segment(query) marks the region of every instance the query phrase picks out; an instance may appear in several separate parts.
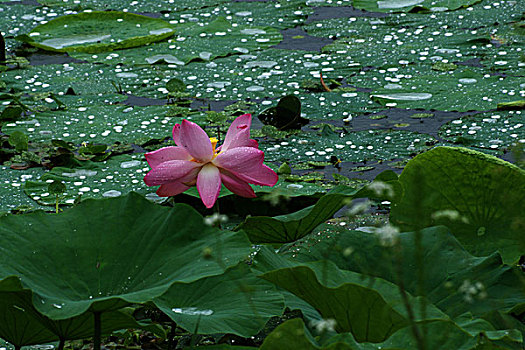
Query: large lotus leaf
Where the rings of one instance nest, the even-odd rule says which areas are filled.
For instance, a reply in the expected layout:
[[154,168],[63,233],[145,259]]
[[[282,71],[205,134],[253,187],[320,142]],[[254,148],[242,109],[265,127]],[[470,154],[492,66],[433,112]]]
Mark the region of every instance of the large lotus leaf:
[[517,142],[521,143],[525,143],[525,114],[519,113],[519,114],[514,111],[498,111],[496,112],[478,114],[474,116],[463,117],[444,124],[440,129],[439,135],[446,140],[467,146],[485,149],[492,149],[509,151]]
[[302,319],[297,318],[286,321],[274,329],[265,339],[260,348],[262,350],[285,349],[298,349],[311,350],[320,349],[315,340],[306,327]]
[[[408,325],[409,321],[405,307],[399,296],[398,286],[379,278],[368,278],[360,274],[338,269],[331,261],[321,261],[280,268],[260,275],[266,279],[302,298],[317,309],[325,320],[329,318],[336,320],[335,330],[339,332],[351,332],[358,342],[380,342],[385,340],[396,331]],[[410,303],[418,306],[414,308],[414,322],[436,319],[447,319],[447,317],[423,298],[414,298],[407,294]]]
[[[435,139],[427,134],[394,130],[371,130],[351,132],[341,132],[333,131],[329,126],[325,126],[319,131],[302,132],[298,135],[293,135],[277,140],[262,140],[259,147],[265,151],[265,161],[271,161],[288,162],[329,161],[333,155],[345,162],[356,162],[380,160],[390,160],[409,157],[412,153],[423,151],[430,148],[435,143]],[[292,162],[290,167],[295,168]]]
[[[18,278],[14,277],[8,277],[0,282],[0,337],[15,345],[20,346],[45,343],[61,339],[68,340],[86,338],[93,335],[93,313],[88,312],[75,317],[63,320],[52,320],[38,312],[33,305],[31,290],[23,289]],[[140,328],[151,331],[161,337],[165,336],[164,330],[154,325],[145,326],[137,322],[130,314],[120,311],[111,311],[103,314],[101,318],[101,334],[109,334],[116,330],[128,328]]]
[[203,334],[224,333],[230,333],[245,337],[249,337],[257,334],[271,317],[281,316],[283,309],[283,296],[276,291],[273,285],[259,278],[249,270],[246,264],[242,263],[236,267],[229,270],[222,275],[205,278],[188,284],[176,283],[171,286],[165,294],[153,300],[155,304],[181,327],[193,333]]
[[[349,230],[344,227],[325,224],[320,226],[310,238],[299,245],[287,256],[298,262],[304,262],[328,259],[335,263],[339,268],[382,278],[393,283],[399,283],[401,277],[404,287],[410,294],[424,296],[452,318],[468,312],[480,318],[495,310],[507,312],[522,308],[525,304],[525,277],[516,267],[502,265],[500,256],[496,254],[486,257],[475,257],[466,251],[446,227],[442,226],[423,229],[420,233],[419,251],[416,244],[417,232],[407,232],[399,235],[398,250],[384,246],[376,235],[365,232]],[[397,270],[398,264],[402,264],[401,276]],[[424,259],[423,264],[417,259]]]
[[440,11],[455,10],[459,8],[468,6],[479,2],[482,0],[439,0],[435,1],[427,0],[354,0],[353,5],[357,8],[368,11],[383,12],[408,12],[416,8],[422,8],[434,11]]
[[[417,349],[418,345],[413,336],[412,330],[408,327],[402,329],[393,334],[387,341],[378,344],[366,343],[357,343],[350,333],[339,334],[323,341],[321,346],[312,336],[301,319],[292,319],[280,325],[271,333],[267,337],[260,348],[265,350],[276,349],[289,349],[358,350],[401,349]],[[505,331],[500,334],[494,334],[490,327],[471,332],[463,328],[464,324],[441,320],[419,325],[421,333],[425,335],[424,340],[426,349],[468,349],[491,348],[520,349],[522,344],[521,336],[512,331]]]
[[36,344],[40,344],[58,340],[59,337],[48,329],[38,317],[34,316],[39,314],[33,307],[31,299],[31,292],[27,290],[22,290],[19,281],[16,277],[8,277],[0,282],[0,338],[4,339],[16,346],[22,346]]
[[499,249],[504,261],[508,263],[515,261],[522,255],[525,248],[525,238],[523,234],[525,223],[523,214],[525,210],[525,171],[509,163],[492,156],[462,148],[438,147],[416,157],[408,163],[399,179],[404,188],[404,195],[400,200],[393,203],[390,219],[405,232],[439,224],[447,225],[467,250],[477,255],[488,255]]
[[[522,349],[523,342],[520,334],[513,330],[509,331],[493,331],[489,324],[484,327],[473,331],[465,328],[465,325],[461,323],[456,323],[450,320],[438,320],[418,325],[426,349],[460,349],[471,350],[483,348],[492,349]],[[348,333],[337,335],[327,341],[324,349],[332,349],[331,346],[346,344],[352,349],[372,350],[373,349],[415,349],[419,348],[419,344],[415,339],[412,331],[410,327],[406,327],[393,334],[389,339],[382,343],[378,344],[374,344],[366,343],[356,344],[352,336]]]
[[[236,264],[248,254],[249,245],[243,233],[216,230],[205,225],[201,216],[189,206],[180,204],[172,208],[159,207],[134,193],[122,197],[100,200],[86,200],[79,205],[61,214],[49,215],[39,212],[18,216],[10,215],[0,218],[0,276],[4,278],[11,275],[22,276],[22,284],[34,292],[33,302],[38,311],[53,319],[64,319],[79,315],[89,309],[93,311],[105,311],[119,308],[128,303],[139,303],[148,301],[162,294],[175,282],[191,282],[200,278],[220,274],[228,267]],[[215,252],[208,256],[202,252],[210,249]]]
[[[273,249],[268,246],[263,245],[258,248],[256,255],[254,259],[253,270],[255,273],[260,274],[274,270],[282,267],[293,266],[293,262],[285,258],[281,255],[277,255]],[[316,309],[307,302],[285,289],[279,288],[279,290],[283,295],[286,308],[293,310],[300,310],[305,320],[316,322],[317,321],[322,320],[322,317]]]
[[144,45],[172,36],[175,30],[170,24],[162,20],[126,12],[108,11],[93,11],[59,17],[36,27],[30,32],[26,40],[31,45],[47,50],[62,52],[87,52],[92,53],[101,52]]
[[454,319],[455,323],[470,334],[472,336],[479,337],[482,342],[484,336],[485,337],[496,344],[508,348],[522,349],[523,343],[523,335],[516,329],[496,330],[490,323],[483,319],[475,318],[469,313],[466,313]]
[[75,53],[73,57],[91,62],[135,64],[143,65],[147,64],[164,63],[182,65],[194,60],[200,60],[208,61],[233,54],[247,53],[267,48],[280,42],[283,36],[277,29],[269,27],[234,26],[222,16],[211,22],[205,24],[183,24],[177,30],[178,37],[169,41],[138,48],[128,49],[124,51],[119,51],[119,57],[97,57],[83,53]]
[[[260,349],[293,349],[354,350],[404,349],[416,349],[418,345],[413,336],[412,330],[408,327],[402,329],[393,334],[387,341],[378,344],[366,343],[357,343],[351,333],[343,333],[324,340],[320,346],[310,333],[301,319],[291,319],[278,326],[273,332],[269,334]],[[482,347],[491,348],[520,349],[522,344],[521,336],[512,331],[495,332],[489,330],[490,326],[471,333],[465,329],[463,324],[450,321],[439,320],[420,325],[420,330],[424,335],[425,348],[432,349],[478,349]]]
[[246,232],[252,243],[268,243],[281,244],[295,241],[307,235],[320,224],[329,219],[340,209],[345,205],[351,197],[359,192],[349,187],[341,186],[333,189],[331,192],[320,198],[316,204],[294,213],[273,217],[259,216],[247,217],[243,223],[236,228]]

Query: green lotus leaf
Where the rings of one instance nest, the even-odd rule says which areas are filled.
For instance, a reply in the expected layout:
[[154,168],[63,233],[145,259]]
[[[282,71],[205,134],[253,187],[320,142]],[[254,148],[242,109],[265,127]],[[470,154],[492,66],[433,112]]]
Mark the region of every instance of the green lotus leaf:
[[55,341],[60,338],[44,325],[40,318],[45,318],[42,316],[38,317],[39,313],[33,308],[31,297],[31,291],[23,289],[18,278],[14,277],[8,277],[0,281],[0,338],[5,340],[18,347],[35,344],[40,344]]
[[[342,350],[413,349],[419,348],[411,329],[407,327],[399,330],[383,343],[358,343],[350,333],[344,333],[336,335],[328,339],[322,339],[321,344],[313,337],[305,325],[302,319],[296,318],[287,321],[280,325],[271,333],[267,336],[260,349],[266,350],[277,349]],[[471,330],[471,327],[463,322],[456,323],[449,320],[438,320],[418,325],[421,332],[424,336],[425,349],[475,349],[484,348],[497,349],[501,348],[510,349],[521,349],[522,339],[516,332],[505,331],[501,332],[491,330],[490,325],[485,324],[481,321],[477,330]]]
[[[332,218],[334,214],[344,206],[350,202],[352,198],[362,198],[364,197],[390,200],[401,195],[402,190],[401,186],[397,180],[397,175],[391,171],[385,171],[376,177],[376,183],[381,183],[380,188],[373,190],[374,186],[366,186],[358,190],[342,185],[336,187],[319,199],[316,204],[293,213],[273,217],[261,216],[256,216],[248,217],[236,228],[245,231],[253,243],[266,243],[281,244],[293,242],[304,237],[310,233],[319,225]],[[386,188],[387,192],[383,192]]]
[[34,28],[25,39],[29,44],[46,50],[62,52],[82,52],[95,53],[145,45],[168,37],[174,34],[175,30],[170,24],[162,20],[126,12],[110,11],[93,11],[59,17]]
[[[327,260],[280,268],[260,275],[266,279],[302,298],[318,310],[324,319],[332,319],[336,321],[335,330],[339,332],[351,332],[358,342],[381,342],[389,338],[393,333],[409,324],[407,312],[399,295],[399,290],[397,286],[380,278],[369,278],[360,274],[339,269],[331,262]],[[419,322],[438,319],[449,319],[442,312],[422,298],[414,298],[407,294],[410,304],[418,306],[413,308],[415,322]]]
[[[54,215],[37,212],[19,216],[9,215],[0,218],[0,279],[13,275],[21,277],[23,286],[34,291],[33,302],[37,310],[51,319],[65,319],[80,315],[88,310],[95,312],[115,310],[132,303],[143,303],[161,295],[175,282],[191,282],[201,278],[220,274],[227,268],[236,264],[247,256],[249,249],[248,242],[243,234],[217,230],[205,225],[201,216],[189,206],[180,204],[171,208],[159,207],[135,193],[117,198],[98,200],[87,200],[65,212]],[[211,250],[219,254],[204,255],[203,251]]]
[[[88,312],[75,317],[63,320],[52,320],[38,312],[33,305],[32,295],[31,291],[22,287],[19,279],[15,277],[8,277],[0,282],[0,338],[4,339],[17,346],[40,344],[61,340],[70,340],[86,338],[93,335],[93,313]],[[141,328],[152,332],[160,337],[166,337],[163,329],[155,325],[144,325],[139,323],[128,313],[121,311],[111,311],[103,314],[101,318],[102,334],[109,334],[116,330],[128,328]]]
[[254,243],[271,243],[280,244],[292,242],[307,235],[320,224],[329,219],[350,200],[349,199],[359,191],[345,186],[340,186],[335,188],[329,193],[319,199],[315,205],[308,207],[294,213],[273,217],[249,217],[236,228],[245,231],[250,239]]
[[286,321],[273,330],[265,339],[260,348],[262,350],[285,349],[298,349],[311,350],[320,349],[320,347],[316,345],[316,341],[305,326],[304,322],[300,319],[297,318]]
[[438,147],[416,157],[408,163],[399,178],[404,190],[404,194],[401,199],[393,203],[390,217],[393,224],[405,231],[410,231],[441,224],[449,226],[452,232],[468,251],[476,255],[489,255],[498,249],[505,263],[515,262],[525,252],[525,237],[523,233],[525,229],[525,171],[516,166],[492,156],[462,148]]
[[[496,310],[508,313],[519,312],[525,305],[525,280],[518,268],[503,265],[500,256],[496,253],[486,257],[475,257],[465,250],[447,227],[442,226],[427,228],[420,231],[419,254],[416,243],[417,232],[404,232],[399,235],[397,250],[381,244],[379,237],[370,233],[351,230],[339,226],[324,224],[317,229],[311,240],[304,241],[293,252],[295,262],[307,262],[328,259],[342,269],[382,278],[396,284],[402,282],[406,290],[413,295],[422,295],[451,317],[455,318],[467,312],[477,317],[484,317]],[[396,267],[402,264],[401,280]],[[285,255],[290,258],[292,252]],[[401,256],[395,252],[403,252]],[[319,237],[324,238],[318,243]],[[418,259],[425,259],[421,263]]]
[[[430,322],[418,325],[420,333],[422,337],[425,348],[430,349],[460,349],[471,350],[483,348],[492,349],[521,349],[522,343],[521,335],[513,331],[493,331],[491,326],[486,324],[475,331],[469,330],[467,325],[449,320],[436,320]],[[406,327],[393,334],[389,339],[382,343],[376,344],[365,343],[357,344],[351,335],[347,333],[334,336],[325,343],[323,349],[349,349],[356,350],[399,349],[416,349],[420,346],[415,339],[411,327]]]
[[193,333],[201,334],[228,333],[236,334],[243,337],[249,337],[257,334],[271,317],[281,315],[283,310],[283,296],[277,292],[272,284],[257,277],[249,269],[243,262],[236,267],[228,270],[225,274],[206,278],[188,284],[178,283],[173,284],[165,294],[153,300],[155,304],[181,327]]

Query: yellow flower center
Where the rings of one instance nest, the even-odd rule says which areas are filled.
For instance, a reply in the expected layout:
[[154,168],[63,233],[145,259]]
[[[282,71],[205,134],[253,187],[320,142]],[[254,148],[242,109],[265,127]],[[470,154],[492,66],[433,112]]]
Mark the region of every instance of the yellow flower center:
[[218,144],[218,139],[214,137],[211,137],[210,140],[212,145],[213,151],[213,153],[215,153],[217,142]]
[[212,160],[216,158],[215,157],[221,152],[216,152],[216,146],[218,142],[218,139],[214,137],[211,137],[210,139],[212,146],[213,152],[213,156]]

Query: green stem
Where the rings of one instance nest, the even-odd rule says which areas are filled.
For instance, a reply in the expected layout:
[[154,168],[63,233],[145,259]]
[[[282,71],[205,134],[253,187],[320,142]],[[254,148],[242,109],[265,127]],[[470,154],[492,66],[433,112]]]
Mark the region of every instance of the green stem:
[[5,40],[3,36],[0,31],[0,65],[6,66],[6,47]]
[[167,350],[171,350],[174,349],[177,344],[173,342],[175,341],[175,335],[177,324],[173,321],[172,320],[170,332],[168,338],[168,345]]
[[222,229],[220,217],[220,210],[219,203],[219,199],[218,197],[213,207],[213,210],[218,216],[217,224],[216,224],[219,229]]
[[60,339],[57,349],[58,350],[63,350],[65,345],[65,341],[64,339]]
[[398,286],[399,291],[409,319],[410,327],[413,336],[416,342],[418,350],[425,350],[425,345],[424,338],[416,322],[415,314],[408,298],[408,294],[405,288],[403,278],[403,273],[402,269],[403,265],[402,256],[402,252],[400,247],[395,247],[396,251],[396,256],[397,260],[395,264],[397,274]]
[[94,330],[93,349],[96,350],[101,350],[101,312],[94,312]]

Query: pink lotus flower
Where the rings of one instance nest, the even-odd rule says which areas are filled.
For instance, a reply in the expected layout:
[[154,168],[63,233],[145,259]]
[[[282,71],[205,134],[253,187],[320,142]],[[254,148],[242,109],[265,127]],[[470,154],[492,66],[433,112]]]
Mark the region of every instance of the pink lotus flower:
[[176,124],[173,129],[173,138],[177,146],[167,147],[145,154],[146,159],[152,170],[143,178],[147,186],[160,186],[156,193],[162,197],[178,195],[196,184],[200,196],[205,206],[210,209],[217,200],[222,184],[232,192],[243,197],[251,198],[256,197],[254,192],[249,183],[258,185],[271,186],[275,185],[278,179],[277,174],[264,164],[264,152],[258,149],[258,142],[250,138],[251,114],[245,114],[234,120],[227,132],[223,145],[216,149],[217,139],[208,137],[205,131],[196,124],[184,119],[181,124]]

